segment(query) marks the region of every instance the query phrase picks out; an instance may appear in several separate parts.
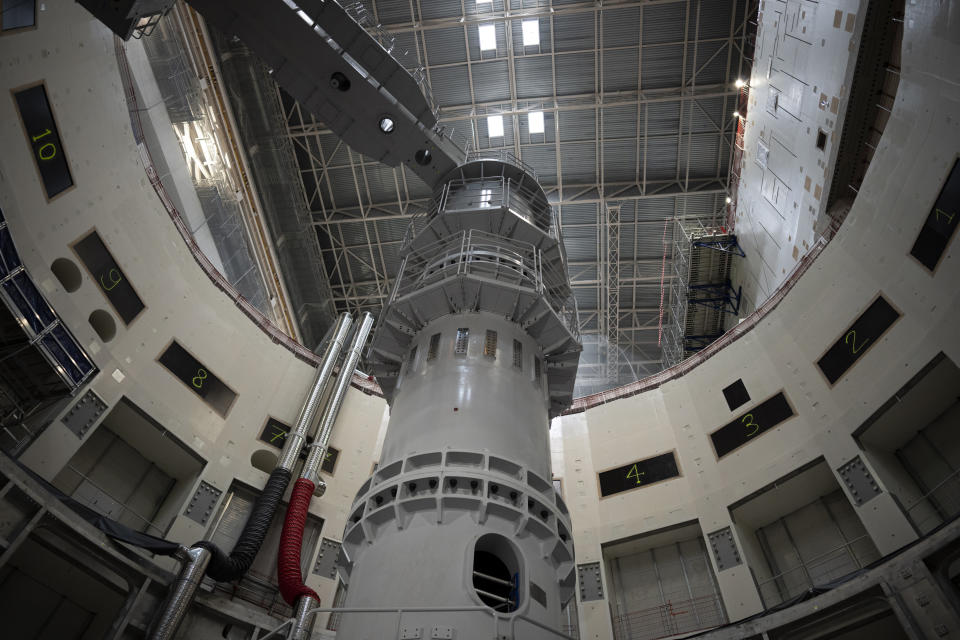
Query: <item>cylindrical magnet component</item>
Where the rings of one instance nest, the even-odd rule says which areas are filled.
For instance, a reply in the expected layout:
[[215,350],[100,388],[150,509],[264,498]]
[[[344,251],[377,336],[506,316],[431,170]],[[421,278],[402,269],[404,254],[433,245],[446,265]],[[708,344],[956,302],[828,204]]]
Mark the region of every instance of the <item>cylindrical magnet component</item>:
[[318,428],[319,434],[309,453],[301,474],[302,478],[312,481],[316,484],[321,495],[325,489],[325,484],[319,478],[319,469],[324,459],[331,432],[338,413],[344,399],[363,349],[374,323],[374,316],[369,313],[364,313],[357,328],[344,362],[340,370],[333,393],[324,411]]
[[330,378],[352,324],[352,316],[348,313],[342,313],[339,317],[333,331],[332,337],[324,352],[312,387],[307,399],[304,403],[294,426],[288,435],[277,466],[291,471],[306,440],[306,436],[319,408],[325,386]]

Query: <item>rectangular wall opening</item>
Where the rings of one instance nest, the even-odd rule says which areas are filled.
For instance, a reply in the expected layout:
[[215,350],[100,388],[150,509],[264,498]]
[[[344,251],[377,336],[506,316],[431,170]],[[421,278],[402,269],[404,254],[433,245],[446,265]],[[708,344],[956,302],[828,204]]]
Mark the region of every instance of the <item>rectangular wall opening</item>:
[[[204,579],[216,589],[244,600],[282,617],[289,617],[294,613],[280,595],[278,588],[277,563],[277,552],[287,507],[287,503],[281,503],[278,507],[261,547],[248,572],[237,583],[213,583],[209,577]],[[260,491],[235,480],[221,504],[207,538],[228,553],[233,549],[252,511],[253,504]],[[309,513],[304,529],[301,556],[301,575],[309,576],[324,520]]]
[[696,521],[603,545],[603,557],[609,579],[608,586],[615,640],[644,640],[688,633],[722,625],[728,620],[700,527]]
[[123,397],[85,441],[54,479],[53,484],[62,491],[99,512],[136,530],[163,537],[190,493],[205,464],[202,459],[146,413],[127,399]]
[[752,570],[765,608],[769,608],[802,593],[811,587],[824,585],[865,566],[879,557],[879,552],[824,459],[819,458],[772,483],[730,507],[731,516],[737,527],[747,561]]
[[927,534],[942,523],[960,514],[960,431],[956,428],[960,420],[960,369],[941,352],[892,397],[857,430],[855,437],[883,483],[896,498],[919,534]]

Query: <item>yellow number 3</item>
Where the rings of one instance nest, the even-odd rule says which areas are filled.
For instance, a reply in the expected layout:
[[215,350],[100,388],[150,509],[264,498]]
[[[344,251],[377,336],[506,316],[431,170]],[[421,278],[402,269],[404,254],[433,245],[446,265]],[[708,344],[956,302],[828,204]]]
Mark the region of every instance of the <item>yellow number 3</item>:
[[203,385],[203,381],[208,378],[208,373],[202,368],[198,370],[198,374],[192,379],[192,383],[195,388],[202,389]]
[[741,419],[741,423],[745,423],[747,428],[753,427],[753,430],[747,433],[747,437],[750,437],[756,434],[760,428],[758,424],[753,421],[753,413],[748,413]]

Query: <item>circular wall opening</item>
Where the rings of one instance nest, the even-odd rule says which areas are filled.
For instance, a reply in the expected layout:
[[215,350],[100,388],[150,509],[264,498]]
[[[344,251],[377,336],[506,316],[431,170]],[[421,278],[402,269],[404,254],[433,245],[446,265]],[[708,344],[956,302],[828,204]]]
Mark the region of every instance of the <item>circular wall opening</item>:
[[335,89],[344,92],[348,91],[351,85],[350,80],[342,73],[338,71],[333,73],[330,78],[330,86]]
[[517,610],[521,602],[522,568],[518,554],[514,547],[506,537],[496,534],[485,534],[478,539],[474,548],[472,568],[472,583],[477,596],[487,606],[499,612],[509,613]]
[[110,313],[101,309],[97,309],[90,314],[88,321],[102,342],[110,342],[116,335],[116,322]]
[[51,271],[66,291],[71,293],[79,289],[82,283],[82,273],[74,262],[66,258],[57,258],[51,265]]
[[255,468],[265,473],[270,474],[276,467],[278,460],[278,456],[272,451],[260,449],[254,452],[251,456],[251,465]]
[[431,152],[427,149],[423,149],[415,152],[415,161],[419,164],[424,166],[429,164],[432,160],[432,156]]

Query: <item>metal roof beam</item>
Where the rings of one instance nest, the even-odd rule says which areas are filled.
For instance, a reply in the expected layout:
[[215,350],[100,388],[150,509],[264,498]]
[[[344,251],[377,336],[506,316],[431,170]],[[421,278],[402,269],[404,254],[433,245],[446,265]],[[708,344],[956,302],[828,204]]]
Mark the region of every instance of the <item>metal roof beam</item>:
[[392,34],[410,32],[420,32],[437,29],[447,28],[454,24],[478,24],[501,20],[510,20],[572,15],[584,13],[597,13],[607,9],[617,9],[675,4],[686,0],[637,0],[618,2],[614,0],[608,0],[602,3],[595,0],[589,0],[576,5],[486,11],[482,13],[461,15],[430,19],[419,22],[406,22],[382,26],[385,31]]

